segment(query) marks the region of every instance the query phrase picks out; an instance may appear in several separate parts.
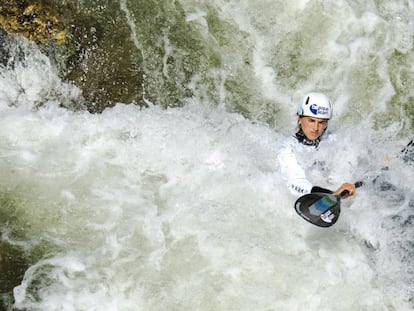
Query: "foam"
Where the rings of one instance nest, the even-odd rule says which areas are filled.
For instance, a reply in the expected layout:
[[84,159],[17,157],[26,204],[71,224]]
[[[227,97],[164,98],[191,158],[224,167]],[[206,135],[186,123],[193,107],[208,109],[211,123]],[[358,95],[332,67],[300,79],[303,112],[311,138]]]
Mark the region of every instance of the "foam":
[[[349,99],[358,98],[341,78],[344,74],[351,80],[354,76],[351,69],[366,64],[364,49],[370,49],[374,43],[368,38],[357,39],[357,34],[377,32],[383,22],[376,12],[364,13],[365,7],[358,12],[345,1],[326,7],[333,12],[348,12],[337,30],[323,32],[319,37],[327,48],[321,55],[319,50],[304,56],[291,48],[295,40],[310,40],[300,35],[306,27],[315,25],[306,15],[316,16],[321,9],[310,1],[299,1],[286,4],[273,2],[267,11],[254,2],[241,0],[240,5],[231,2],[213,1],[224,9],[217,16],[239,25],[249,38],[245,44],[256,48],[249,72],[239,79],[257,79],[267,90],[254,107],[258,116],[269,114],[261,100],[272,98],[277,102],[271,126],[250,120],[235,111],[226,101],[236,97],[246,111],[252,106],[233,90],[224,88],[226,79],[235,73],[243,57],[224,46],[221,52],[224,60],[235,54],[234,62],[210,71],[216,74],[220,103],[218,107],[201,90],[190,99],[183,98],[184,107],[165,109],[151,105],[144,109],[121,103],[95,116],[82,110],[75,112],[59,107],[68,102],[78,104],[83,100],[78,88],[59,79],[52,64],[35,47],[27,47],[26,63],[1,69],[0,84],[1,131],[0,136],[0,189],[18,201],[3,238],[27,251],[35,260],[14,292],[17,308],[48,310],[126,310],[130,309],[165,310],[333,310],[409,310],[408,301],[413,294],[409,243],[413,233],[407,223],[412,215],[412,188],[406,181],[413,180],[412,167],[396,158],[392,162],[386,178],[406,195],[403,201],[386,201],[372,184],[359,189],[357,197],[344,200],[341,219],[330,229],[317,228],[302,220],[293,209],[294,198],[290,195],[277,171],[275,153],[285,134],[293,132],[295,99],[303,91],[316,87],[326,88],[337,99],[336,116],[328,125],[338,132],[341,141],[319,153],[316,160],[324,162],[330,171],[313,177],[319,182],[334,188],[344,180],[353,181],[382,170],[384,156],[396,153],[407,142],[401,126],[390,126],[375,130],[371,117],[362,118],[372,110],[372,101],[379,101],[385,110],[392,93],[388,77],[374,87],[367,82],[356,89],[380,89],[380,95],[349,104]],[[191,10],[187,2],[187,23],[204,22],[204,8]],[[287,70],[288,76],[281,74],[293,52],[298,58],[300,72]],[[259,18],[264,13],[276,16],[267,30]],[[133,16],[127,15],[132,34],[136,35]],[[174,53],[173,45],[165,40],[167,53]],[[306,81],[295,80],[298,74],[308,73]],[[369,71],[386,73],[381,64]],[[388,52],[379,48],[380,64]],[[203,82],[203,75],[195,74],[194,81]],[[130,14],[125,1],[121,1],[123,10]],[[357,23],[348,33],[347,25]],[[321,68],[318,59],[328,62]]]
[[[241,310],[254,307],[286,309],[308,305],[311,310],[322,309],[333,300],[340,302],[339,308],[376,306],[378,310],[386,310],[383,304],[394,304],[395,297],[382,296],[390,289],[381,282],[381,270],[370,261],[360,244],[365,239],[379,246],[379,252],[385,251],[375,235],[388,233],[371,225],[372,215],[378,215],[378,209],[370,211],[369,202],[373,196],[360,189],[361,199],[350,199],[336,228],[329,231],[310,226],[296,215],[292,207],[293,201],[274,169],[274,150],[282,137],[266,126],[254,124],[238,115],[195,104],[165,111],[155,107],[141,110],[133,106],[119,105],[100,115],[81,114],[65,111],[48,118],[50,108],[43,108],[30,116],[31,122],[16,123],[13,118],[2,117],[3,126],[27,127],[12,155],[1,160],[2,172],[7,172],[8,163],[14,163],[14,176],[2,174],[1,181],[3,189],[11,180],[18,180],[29,192],[20,193],[16,188],[16,195],[31,199],[20,206],[20,223],[30,222],[30,227],[23,227],[24,234],[38,236],[52,244],[59,240],[59,248],[28,270],[22,285],[15,289],[16,307],[53,309],[58,305],[65,309],[78,308],[83,304],[93,310],[103,307],[122,308],[134,305],[151,309],[158,305],[171,306],[178,300],[186,309],[203,302],[202,309],[211,305],[219,309],[234,307]],[[363,144],[359,141],[352,142],[352,130],[342,134],[346,144]],[[12,131],[2,132],[1,140],[5,145],[11,139]],[[34,281],[44,279],[43,287],[33,288]],[[38,154],[28,162],[26,155],[28,151]],[[357,208],[363,208],[366,220],[356,212]],[[365,207],[355,207],[366,198]],[[339,167],[337,174],[347,171],[345,167]],[[327,160],[332,154],[322,155]],[[23,173],[29,168],[31,175]],[[38,138],[36,133],[46,133]],[[340,155],[334,155],[333,163]]]

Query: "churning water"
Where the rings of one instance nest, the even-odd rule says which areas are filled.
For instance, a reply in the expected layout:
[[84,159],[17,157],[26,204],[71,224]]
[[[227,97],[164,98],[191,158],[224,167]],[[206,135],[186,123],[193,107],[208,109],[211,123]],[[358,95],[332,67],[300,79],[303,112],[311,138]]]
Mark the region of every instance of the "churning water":
[[[147,109],[121,102],[97,115],[74,107],[84,105],[84,95],[77,86],[60,78],[58,66],[33,45],[18,38],[10,39],[5,47],[15,59],[0,68],[0,228],[2,241],[19,252],[17,260],[25,260],[24,274],[16,276],[17,286],[2,297],[6,309],[29,310],[287,310],[373,310],[412,310],[414,294],[414,213],[413,164],[397,156],[412,137],[414,77],[414,1],[327,1],[223,0],[162,2],[121,0],[119,6],[139,54],[144,77],[141,86]],[[319,151],[315,160],[324,162],[328,170],[316,172],[313,177],[317,185],[334,188],[344,181],[378,178],[358,190],[357,196],[343,201],[341,218],[332,228],[321,228],[310,225],[298,216],[293,208],[294,198],[287,190],[277,169],[275,153],[280,142],[295,131],[295,107],[301,95],[311,89],[325,92],[333,99],[335,116],[328,126],[339,135],[338,145]],[[143,14],[161,7],[156,18]],[[154,28],[153,20],[162,20],[162,26]],[[386,156],[393,158],[389,163],[383,163]]]

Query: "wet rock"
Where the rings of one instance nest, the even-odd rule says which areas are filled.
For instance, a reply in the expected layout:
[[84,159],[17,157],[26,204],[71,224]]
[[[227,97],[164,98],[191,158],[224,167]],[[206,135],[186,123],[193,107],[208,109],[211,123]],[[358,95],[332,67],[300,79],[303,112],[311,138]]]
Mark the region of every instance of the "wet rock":
[[[114,2],[99,0],[89,4],[83,1],[66,2],[49,0],[37,1],[9,1],[0,5],[0,33],[17,34],[25,37],[38,45],[56,65],[62,79],[78,86],[82,91],[85,101],[83,106],[91,112],[99,112],[120,102],[145,105],[142,99],[142,89],[143,73],[141,69],[142,60],[139,51],[131,40],[131,31],[125,20],[125,15],[118,2]],[[2,63],[6,65],[9,52],[3,48],[1,52]]]
[[8,243],[0,241],[0,311],[2,307],[6,310],[10,310],[9,308],[13,302],[12,293],[14,287],[20,284],[23,278],[25,272],[29,266],[28,262],[26,261],[24,253],[16,247],[11,245]]
[[60,13],[46,2],[38,1],[8,1],[0,5],[0,26],[9,33],[19,34],[34,42],[44,44],[51,40],[52,40],[59,45],[66,43],[66,33],[64,26],[60,20]]

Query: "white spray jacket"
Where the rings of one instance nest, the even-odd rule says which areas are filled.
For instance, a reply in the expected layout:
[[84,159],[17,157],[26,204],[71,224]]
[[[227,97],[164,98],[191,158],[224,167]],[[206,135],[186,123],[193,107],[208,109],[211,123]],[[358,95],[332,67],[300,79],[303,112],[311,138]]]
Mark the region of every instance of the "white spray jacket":
[[[299,196],[310,193],[315,186],[308,178],[305,170],[315,165],[315,158],[311,155],[319,149],[312,146],[304,145],[293,136],[286,139],[280,147],[277,156],[279,166],[282,176],[285,181],[290,192],[295,195]],[[335,140],[335,136],[330,132],[327,131],[322,135],[320,147],[325,142]]]

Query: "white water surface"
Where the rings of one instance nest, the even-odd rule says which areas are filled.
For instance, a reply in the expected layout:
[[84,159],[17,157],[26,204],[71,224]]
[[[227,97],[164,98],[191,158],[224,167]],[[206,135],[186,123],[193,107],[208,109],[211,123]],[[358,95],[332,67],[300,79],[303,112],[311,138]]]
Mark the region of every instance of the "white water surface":
[[[236,53],[237,45],[219,51],[228,62],[221,70],[211,69],[217,76],[220,103],[209,100],[200,84],[194,83],[195,96],[182,99],[183,108],[164,109],[154,104],[144,109],[121,103],[98,114],[64,109],[72,102],[82,106],[83,96],[77,87],[60,79],[53,64],[33,46],[20,42],[25,56],[12,67],[0,67],[0,192],[13,200],[14,204],[0,207],[11,218],[1,226],[1,239],[21,248],[33,260],[20,285],[14,288],[15,310],[223,310],[328,311],[337,310],[412,311],[414,273],[412,269],[413,166],[396,157],[411,134],[402,106],[390,106],[389,101],[397,93],[392,84],[386,61],[391,49],[410,51],[413,47],[407,20],[413,13],[400,8],[412,7],[412,3],[305,1],[293,1],[284,8],[280,2],[212,1],[225,21],[233,20],[249,37],[245,46],[254,47],[252,66],[245,75],[264,87],[258,90],[268,100],[274,100],[279,112],[271,126],[229,111],[226,100],[238,95],[224,89],[224,80],[238,72],[241,56]],[[314,183],[334,189],[342,182],[381,175],[398,189],[394,192],[380,191],[369,182],[354,197],[344,201],[339,221],[331,228],[315,227],[301,219],[293,209],[294,198],[287,190],[277,169],[276,152],[280,142],[295,131],[295,100],[305,91],[324,86],[334,100],[335,117],[328,126],[338,133],[338,143],[319,152],[315,159],[329,169],[313,173]],[[313,26],[322,3],[327,12],[342,13],[344,18],[329,19],[327,25],[335,24],[339,28],[326,28],[316,40],[323,48],[299,55],[299,68],[307,73],[308,81],[292,81],[299,74],[288,60],[294,41],[290,33]],[[198,22],[205,27],[205,8],[199,3],[184,0],[188,23]],[[388,111],[394,120],[383,127],[374,122],[375,113]],[[128,12],[131,1],[122,1],[122,9]],[[387,12],[400,12],[395,22]],[[364,70],[378,75],[366,80]],[[263,107],[255,106],[251,110],[260,115]],[[377,57],[366,57],[368,51],[378,53]],[[167,46],[168,53],[177,53],[173,46]],[[390,163],[383,162],[386,155],[392,158]],[[316,15],[305,15],[306,8]],[[279,55],[273,57],[276,45]],[[127,20],[132,23],[133,11]]]
[[[283,136],[264,125],[254,124],[237,114],[229,114],[219,108],[207,108],[194,103],[181,108],[163,110],[155,106],[141,110],[134,106],[119,105],[98,116],[83,112],[70,112],[51,103],[36,111],[22,107],[1,106],[1,189],[17,196],[22,202],[14,212],[19,221],[14,224],[24,235],[23,241],[10,238],[11,243],[25,243],[29,250],[39,243],[46,243],[50,246],[42,258],[27,270],[21,285],[15,288],[16,307],[37,310],[341,310],[409,310],[400,291],[408,286],[399,276],[401,256],[387,253],[387,241],[394,233],[381,229],[381,220],[393,211],[367,190],[361,189],[357,197],[346,202],[341,219],[333,228],[325,229],[312,226],[295,214],[291,197],[276,170],[275,151]],[[338,147],[352,153],[350,158],[364,157],[362,150],[364,139],[354,139],[354,130],[348,129],[343,132],[345,144]],[[352,177],[352,162],[336,167],[337,174]],[[320,156],[327,161],[341,163],[341,154],[328,151]],[[381,262],[369,255],[365,243],[373,244],[380,255]],[[397,178],[412,178],[412,174],[399,166]]]

